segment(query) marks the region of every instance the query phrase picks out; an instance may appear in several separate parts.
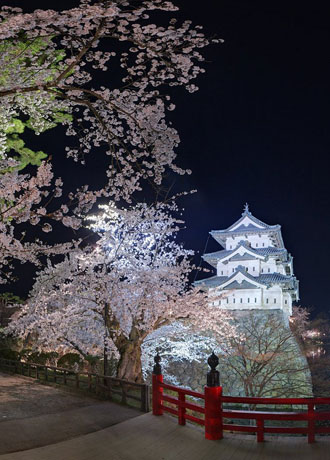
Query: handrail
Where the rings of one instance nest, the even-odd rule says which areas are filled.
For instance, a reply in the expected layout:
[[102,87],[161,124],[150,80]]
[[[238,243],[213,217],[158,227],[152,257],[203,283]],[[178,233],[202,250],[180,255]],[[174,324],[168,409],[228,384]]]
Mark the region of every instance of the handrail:
[[[53,372],[52,378],[54,383],[62,384],[68,387],[68,382],[75,381],[75,387],[79,389],[82,383],[87,384],[87,390],[98,394],[101,389],[110,400],[113,394],[121,395],[121,402],[127,404],[127,398],[141,402],[140,410],[147,413],[150,409],[150,389],[148,385],[129,381],[129,380],[94,373],[84,372],[77,372],[69,369],[53,366],[30,362],[19,361],[2,358],[0,358],[0,368],[1,364],[15,372],[24,375],[24,365],[28,370],[28,376],[36,379],[41,380],[41,371],[43,371],[43,381],[49,381],[49,370]],[[127,387],[134,387],[140,389],[140,397],[132,395],[127,391]],[[120,390],[116,390],[113,384],[119,385]],[[87,381],[80,380],[80,377],[86,377]],[[71,374],[75,378],[69,378]],[[34,369],[34,375],[31,374]]]
[[[318,426],[316,422],[324,420],[330,420],[330,411],[316,411],[314,406],[330,405],[330,397],[288,398],[271,398],[222,396],[222,387],[205,387],[205,394],[200,393],[163,382],[163,376],[153,374],[153,415],[162,415],[164,411],[177,416],[179,425],[185,425],[187,419],[205,427],[205,438],[210,439],[221,439],[224,431],[256,433],[258,442],[264,442],[264,433],[307,434],[308,443],[315,443],[315,434],[330,433],[330,426]],[[231,404],[238,403],[253,406],[261,405],[294,406],[307,406],[307,410],[282,411],[250,410],[245,408],[237,410],[223,407],[223,403]],[[307,422],[307,426],[265,426],[265,421],[269,420],[282,421],[302,421]],[[185,396],[192,396],[204,400],[204,407],[186,401]],[[231,422],[238,419],[245,420],[249,419],[255,420],[256,425],[240,425]],[[177,392],[178,398],[164,394],[163,389]],[[188,409],[203,415],[204,419],[197,417],[186,412]],[[176,405],[176,409],[165,404]]]
[[205,398],[204,394],[190,390],[191,389],[182,388],[174,386],[175,385],[166,384],[162,382],[160,385],[162,387],[170,390],[179,392],[191,396],[198,398],[205,399]]
[[244,403],[253,405],[258,404],[268,404],[289,405],[287,404],[294,405],[307,405],[311,403],[316,404],[314,405],[321,404],[330,404],[330,397],[326,398],[322,397],[295,398],[280,398],[258,397],[246,397],[226,396],[222,396],[222,401],[229,403]]

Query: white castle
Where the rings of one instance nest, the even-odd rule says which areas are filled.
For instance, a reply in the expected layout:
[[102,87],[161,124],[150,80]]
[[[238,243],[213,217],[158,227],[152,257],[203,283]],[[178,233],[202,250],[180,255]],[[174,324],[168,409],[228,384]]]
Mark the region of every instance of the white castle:
[[268,225],[253,216],[246,203],[241,218],[227,229],[211,231],[211,235],[224,249],[213,253],[205,254],[202,258],[217,270],[217,275],[194,283],[201,288],[208,290],[211,299],[214,294],[214,305],[232,310],[250,310],[254,309],[265,310],[282,310],[287,319],[292,313],[292,302],[299,300],[298,280],[294,277],[292,257],[284,247],[280,225]]

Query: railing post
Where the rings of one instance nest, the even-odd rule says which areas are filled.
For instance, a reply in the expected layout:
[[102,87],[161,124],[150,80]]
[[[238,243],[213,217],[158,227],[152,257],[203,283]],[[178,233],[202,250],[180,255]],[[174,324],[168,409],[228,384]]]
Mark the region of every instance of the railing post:
[[256,423],[257,427],[257,442],[264,442],[264,421],[261,419],[257,419]]
[[123,404],[127,404],[127,395],[126,397],[127,392],[126,387],[124,382],[120,382],[120,384],[122,395],[121,403]]
[[207,375],[207,386],[205,386],[205,438],[209,440],[217,440],[222,439],[223,435],[222,405],[221,397],[222,395],[222,387],[220,386],[219,373],[216,368],[219,363],[219,358],[213,353],[208,359],[208,363],[211,368]]
[[161,373],[161,367],[159,363],[162,360],[158,353],[154,358],[155,364],[153,368],[152,381],[152,399],[153,411],[153,415],[163,415],[162,402],[162,398],[163,388],[158,385],[163,382],[163,376]]
[[98,395],[99,393],[99,376],[100,375],[96,374],[95,383],[95,394]]
[[178,412],[178,424],[181,425],[185,425],[186,423],[185,416],[186,410],[184,406],[185,400],[185,394],[181,392],[179,392],[178,397],[179,401]]
[[315,420],[314,403],[309,403],[308,406],[308,443],[314,443],[315,441]]
[[145,384],[141,387],[141,411],[145,412],[149,412],[149,402],[150,398],[149,391],[149,385]]

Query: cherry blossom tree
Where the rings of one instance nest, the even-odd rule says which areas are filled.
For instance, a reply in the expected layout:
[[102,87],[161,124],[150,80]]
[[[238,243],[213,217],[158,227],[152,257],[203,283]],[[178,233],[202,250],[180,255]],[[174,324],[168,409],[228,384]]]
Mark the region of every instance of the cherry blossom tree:
[[[30,14],[23,13],[20,8],[1,7],[0,39],[10,41],[16,45],[24,39],[24,60],[20,55],[12,62],[10,49],[2,52],[2,61],[5,77],[1,79],[0,91],[2,127],[0,149],[5,154],[6,130],[14,116],[27,115],[32,128],[38,133],[52,125],[55,113],[71,113],[74,117],[63,117],[62,122],[67,125],[67,135],[78,137],[79,145],[75,147],[67,146],[67,155],[81,161],[95,147],[105,146],[109,162],[107,172],[109,180],[104,192],[115,198],[129,198],[132,192],[140,189],[144,180],[160,183],[166,166],[178,173],[185,172],[175,165],[175,149],[179,141],[178,132],[165,121],[165,112],[174,108],[169,96],[163,93],[164,86],[184,86],[190,93],[198,89],[192,82],[204,70],[200,65],[203,60],[199,50],[210,43],[198,26],[192,28],[190,20],[178,26],[176,20],[171,18],[168,26],[158,26],[151,21],[150,14],[157,10],[172,12],[178,9],[170,2],[161,0],[133,2],[123,0],[112,2],[104,0],[94,4],[89,0],[81,0],[78,7],[66,11],[38,10]],[[108,86],[97,86],[94,75],[98,71],[107,71]],[[34,40],[43,40],[42,60],[33,50]]]
[[[180,86],[191,92],[199,89],[193,82],[203,71],[201,50],[213,41],[205,37],[200,26],[193,27],[189,20],[180,24],[172,17],[166,25],[157,25],[160,13],[171,16],[177,9],[171,2],[160,0],[132,1],[80,0],[75,8],[62,11],[38,10],[25,14],[22,9],[3,6],[0,10],[0,251],[1,282],[7,282],[11,260],[39,263],[41,256],[66,253],[79,243],[51,246],[43,243],[41,235],[35,242],[29,238],[29,224],[40,226],[45,233],[52,230],[54,220],[77,230],[98,198],[104,197],[130,202],[133,194],[146,186],[159,190],[165,172],[169,170],[179,174],[186,173],[175,162],[175,149],[179,142],[179,134],[167,119],[167,112],[175,108],[166,88]],[[55,201],[62,193],[62,179],[53,175],[50,156],[46,161],[44,152],[35,152],[25,146],[21,136],[26,127],[38,135],[60,123],[69,137],[64,149],[68,157],[84,164],[92,153],[97,161],[104,164],[106,179],[96,191],[83,184],[55,205]],[[49,151],[52,156],[62,153]],[[28,172],[21,170],[30,165]]]
[[174,236],[181,222],[168,211],[176,212],[175,205],[160,204],[150,207],[143,203],[126,210],[120,210],[112,206],[102,206],[103,214],[91,218],[94,230],[99,232],[100,238],[94,246],[69,254],[63,263],[55,265],[51,264],[39,274],[29,300],[9,327],[8,332],[13,332],[22,339],[31,334],[35,337],[37,346],[65,352],[74,349],[84,356],[95,354],[115,355],[119,358],[117,377],[142,382],[141,346],[151,332],[178,319],[188,319],[193,328],[212,330],[221,338],[235,336],[235,330],[230,323],[230,315],[224,311],[210,306],[206,295],[194,289],[188,289],[188,277],[191,267],[189,260],[191,253],[176,242]]

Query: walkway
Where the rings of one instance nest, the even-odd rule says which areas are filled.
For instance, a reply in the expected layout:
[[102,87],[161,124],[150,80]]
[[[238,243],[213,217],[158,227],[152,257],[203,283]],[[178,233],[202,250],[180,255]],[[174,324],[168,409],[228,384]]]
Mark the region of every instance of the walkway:
[[33,450],[0,456],[0,460],[145,460],[278,460],[283,459],[298,460],[330,460],[330,438],[320,438],[320,441],[313,445],[308,445],[305,438],[297,438],[273,437],[263,444],[257,444],[254,436],[227,435],[222,441],[208,441],[203,438],[203,431],[199,428],[191,425],[179,426],[174,418],[167,416],[155,417],[149,413],[131,419],[103,430],[62,442]]
[[30,449],[55,443],[100,430],[134,417],[139,416],[141,412],[130,408],[84,396],[79,393],[39,384],[35,380],[25,377],[0,374],[0,454]]
[[[226,434],[222,441],[206,441],[202,428],[191,425],[179,426],[176,419],[167,415],[156,417],[150,413],[142,415],[138,411],[108,402],[102,402],[35,383],[31,379],[0,375],[0,420],[2,414],[7,421],[0,421],[0,446],[1,451],[0,460],[279,460],[283,458],[290,460],[330,460],[330,437],[318,437],[316,444],[308,445],[305,437],[284,437],[268,436],[264,444],[257,444],[255,436]],[[33,410],[33,417],[28,417],[29,410]]]

